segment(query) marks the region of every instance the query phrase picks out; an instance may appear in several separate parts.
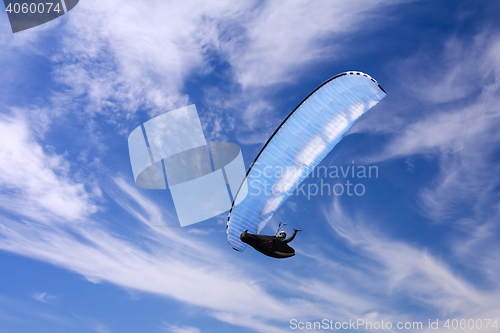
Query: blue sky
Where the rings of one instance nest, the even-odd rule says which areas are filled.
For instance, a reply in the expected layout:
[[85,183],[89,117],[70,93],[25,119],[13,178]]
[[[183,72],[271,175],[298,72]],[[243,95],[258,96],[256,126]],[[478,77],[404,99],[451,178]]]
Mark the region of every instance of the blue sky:
[[[323,320],[422,321],[461,318],[500,319],[499,225],[500,209],[499,145],[500,5],[494,1],[268,1],[212,2],[83,0],[71,12],[55,21],[12,35],[5,10],[0,13],[0,332],[162,332],[185,333],[216,332],[289,332],[291,318],[302,322]],[[285,261],[268,258],[250,249],[241,253],[231,250],[225,235],[226,214],[180,229],[169,191],[143,190],[134,184],[127,147],[127,135],[140,124],[158,114],[195,103],[208,141],[230,141],[240,145],[247,167],[283,118],[311,91],[329,77],[348,70],[362,71],[374,77],[389,95],[363,117],[321,165],[377,165],[379,176],[369,179],[325,179],[332,184],[349,180],[367,187],[363,196],[292,196],[262,233],[273,234],[280,218],[289,219],[287,228],[304,228],[292,244],[298,255]]]

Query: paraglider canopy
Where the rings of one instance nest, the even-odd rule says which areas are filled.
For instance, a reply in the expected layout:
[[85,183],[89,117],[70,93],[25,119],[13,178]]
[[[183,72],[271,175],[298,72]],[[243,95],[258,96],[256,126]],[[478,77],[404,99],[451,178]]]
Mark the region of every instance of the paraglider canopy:
[[[265,144],[250,167],[242,184],[241,188],[248,188],[248,194],[242,202],[230,209],[226,230],[228,242],[235,250],[243,251],[249,242],[244,242],[248,234],[258,234],[268,222],[279,208],[298,186],[338,143],[361,116],[386,96],[385,92],[375,80],[366,74],[352,71],[339,74],[326,81],[307,96],[283,121]],[[238,198],[239,190],[235,196],[233,202]]]

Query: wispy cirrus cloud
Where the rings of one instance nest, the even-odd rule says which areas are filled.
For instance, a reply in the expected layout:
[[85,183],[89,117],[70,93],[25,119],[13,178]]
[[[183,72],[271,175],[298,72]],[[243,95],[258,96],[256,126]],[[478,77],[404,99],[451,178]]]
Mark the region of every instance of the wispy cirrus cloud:
[[[46,153],[30,131],[25,119],[20,117],[4,117],[1,121],[1,126],[17,129],[8,137],[16,144],[0,145],[2,155],[22,152],[18,158],[1,158],[0,163],[2,170],[23,170],[27,156],[32,169],[39,172],[24,172],[22,181],[7,183],[16,195],[11,197],[10,204],[3,207],[0,229],[0,249],[50,263],[85,276],[90,281],[96,283],[104,281],[129,289],[160,295],[169,299],[201,308],[214,317],[239,326],[254,328],[256,322],[265,331],[283,331],[273,324],[300,310],[267,290],[273,279],[263,284],[257,282],[257,278],[267,273],[258,271],[263,270],[241,262],[236,266],[225,254],[198,236],[188,233],[179,234],[175,228],[157,228],[169,214],[121,178],[115,178],[113,188],[117,195],[112,195],[132,222],[131,228],[135,231],[133,241],[108,229],[100,220],[95,203],[85,190],[84,184],[70,181],[71,173],[69,169],[59,170],[66,162],[62,156]],[[59,204],[37,203],[27,183],[36,185],[45,191],[60,189],[61,195],[67,193]],[[34,205],[33,212],[16,217],[15,207],[27,206],[27,202]],[[33,296],[40,301],[49,301],[50,294],[40,293]],[[307,300],[303,300],[309,306],[308,314],[321,311]],[[73,210],[79,214],[67,214],[67,208],[74,204]],[[74,223],[60,223],[74,219]],[[46,174],[40,178],[40,170]],[[56,203],[59,197],[53,197]]]
[[[258,331],[285,332],[291,318],[339,318],[401,319],[404,315],[393,309],[390,303],[381,306],[380,299],[395,290],[421,302],[431,304],[446,311],[455,311],[470,303],[488,301],[481,294],[456,277],[444,266],[426,253],[396,242],[387,247],[387,240],[378,240],[374,235],[353,227],[354,223],[337,207],[333,213],[336,222],[331,224],[345,239],[353,241],[373,263],[384,267],[381,274],[379,267],[373,269],[373,279],[367,282],[360,272],[332,259],[323,276],[312,278],[293,274],[287,270],[270,274],[264,266],[239,261],[237,265],[223,252],[199,236],[188,233],[179,234],[175,228],[157,228],[166,219],[171,218],[171,214],[143,195],[138,189],[122,178],[115,177],[111,188],[106,191],[132,221],[133,241],[110,230],[99,222],[99,213],[82,215],[77,223],[63,226],[55,222],[40,221],[36,216],[29,216],[17,221],[4,215],[2,219],[0,249],[48,262],[82,275],[94,283],[107,282],[127,289],[159,295],[180,303],[198,307],[214,318],[235,326],[245,327]],[[21,150],[34,150],[40,152],[42,158],[33,161],[43,164],[44,150],[28,132],[21,133],[25,138]],[[38,209],[49,217],[59,214],[42,206]],[[64,184],[68,175],[55,174],[55,181]],[[168,326],[172,330],[197,330],[189,326]],[[98,205],[86,198],[82,203],[91,206]],[[293,290],[293,297],[280,293],[285,290]],[[314,265],[305,260],[304,267],[315,269]],[[21,119],[9,119],[10,123],[23,123]],[[17,200],[24,203],[26,196],[21,196]],[[47,299],[48,295],[38,295],[39,299]],[[100,323],[96,328],[108,329]],[[331,275],[339,276],[332,281]],[[373,284],[380,284],[376,289]]]
[[342,58],[348,56],[345,49],[341,47],[342,43],[337,41],[336,37],[350,34],[370,24],[366,19],[372,12],[381,13],[386,5],[393,4],[398,1],[378,1],[369,3],[360,1],[320,1],[313,3],[298,0],[285,2],[273,1],[268,1],[255,11],[247,15],[241,24],[247,32],[228,42],[225,50],[235,71],[236,80],[245,88],[266,87],[277,83],[290,82],[300,74],[298,68],[305,70],[308,64],[321,59]]
[[[401,77],[408,78],[403,89],[419,97],[422,102],[411,108],[401,108],[392,114],[381,115],[381,119],[371,118],[375,124],[365,122],[356,130],[379,133],[391,133],[392,138],[377,151],[364,159],[368,163],[372,163],[410,157],[431,156],[439,160],[439,172],[430,185],[421,189],[420,196],[421,213],[437,221],[452,221],[459,227],[473,224],[482,225],[496,213],[495,204],[498,200],[495,190],[500,181],[497,174],[491,172],[491,161],[495,159],[496,150],[500,137],[496,129],[500,125],[499,92],[498,83],[500,76],[500,60],[496,52],[499,48],[500,42],[498,35],[493,31],[486,30],[471,41],[459,41],[455,37],[445,44],[441,57],[430,59],[422,59],[417,55],[404,62],[401,71],[406,74]],[[400,120],[403,115],[402,110],[413,113],[406,118],[412,120],[403,124]],[[430,69],[411,76],[412,69],[424,67]],[[422,112],[415,113],[415,108],[422,109]],[[419,62],[421,66],[415,66],[415,62]],[[420,114],[417,118],[412,114]],[[432,70],[439,67],[440,71]]]
[[[498,52],[500,45],[497,31],[486,28],[474,36],[468,39],[451,36],[444,42],[442,50],[438,57],[432,57],[429,52],[421,51],[397,64],[400,81],[409,92],[413,93],[414,97],[429,103],[440,104],[454,101],[485,90],[497,81],[500,72]],[[425,68],[425,71],[415,70],[418,68]]]
[[[500,293],[497,266],[494,261],[499,252],[498,244],[498,174],[491,169],[492,161],[498,160],[498,152],[500,113],[498,96],[499,60],[498,53],[498,33],[486,30],[471,41],[460,41],[453,38],[445,46],[442,57],[433,58],[434,66],[425,66],[425,62],[413,67],[420,71],[414,78],[410,73],[400,76],[406,79],[402,94],[418,94],[421,102],[409,107],[399,98],[388,98],[385,103],[396,103],[385,109],[395,111],[379,118],[372,117],[373,122],[361,122],[354,131],[391,135],[374,153],[363,160],[367,163],[390,162],[397,159],[429,156],[438,162],[438,173],[430,173],[434,178],[425,185],[411,183],[411,177],[407,186],[417,190],[421,214],[435,221],[444,221],[452,228],[443,245],[451,254],[445,257],[430,249],[390,237],[375,226],[383,224],[359,213],[351,218],[337,201],[324,212],[331,226],[355,254],[356,261],[347,269],[327,259],[323,260],[356,281],[356,268],[359,264],[365,272],[369,272],[371,281],[360,279],[358,285],[365,291],[364,300],[378,299],[378,309],[384,309],[389,317],[397,312],[392,295],[409,300],[424,313],[430,308],[441,317],[459,316],[470,318],[486,318],[498,316],[500,309],[497,299]],[[480,281],[487,281],[489,288],[461,276],[473,271]],[[423,60],[410,58],[405,64],[413,64]],[[360,291],[354,290],[349,294],[354,295]],[[430,68],[428,73],[421,68]],[[442,71],[432,71],[438,67]]]
[[[92,282],[107,282],[128,289],[159,295],[173,301],[199,308],[214,318],[233,325],[268,332],[286,332],[288,319],[295,316],[306,319],[326,317],[387,319],[408,317],[394,298],[407,298],[422,309],[426,307],[446,313],[475,314],[468,310],[475,308],[482,313],[496,315],[495,290],[489,295],[467,282],[432,251],[389,238],[369,228],[356,227],[357,220],[346,215],[339,206],[326,213],[335,230],[354,250],[351,266],[316,252],[307,261],[299,254],[295,259],[303,264],[296,274],[287,269],[272,275],[264,265],[238,262],[195,232],[181,233],[172,228],[159,228],[174,219],[171,213],[149,198],[123,177],[107,173],[112,183],[105,188],[106,194],[118,207],[113,213],[123,216],[130,224],[132,237],[121,235],[110,228],[90,184],[75,179],[72,171],[76,164],[61,155],[50,153],[34,133],[31,117],[17,115],[0,119],[3,132],[0,164],[2,187],[6,189],[1,199],[4,211],[0,228],[0,248],[56,265],[87,277]],[[269,129],[274,129],[277,111],[261,92],[272,86],[291,82],[300,75],[295,66],[306,68],[309,63],[336,56],[335,37],[357,30],[363,17],[380,7],[363,4],[361,9],[349,3],[319,2],[313,9],[300,1],[283,4],[279,2],[198,4],[194,3],[152,3],[153,11],[130,2],[81,4],[69,19],[70,34],[63,41],[63,50],[53,56],[56,78],[67,87],[68,96],[54,92],[53,100],[58,106],[76,103],[89,114],[80,124],[89,122],[98,131],[100,125],[92,120],[102,116],[107,124],[114,124],[124,136],[137,113],[148,109],[151,115],[187,103],[189,97],[183,87],[191,76],[210,74],[214,57],[228,62],[230,68],[223,79],[238,84],[240,89],[225,91],[215,89],[206,94],[206,101],[213,100],[213,113],[207,116],[212,137],[223,140],[229,129],[248,130],[240,141],[248,144],[265,141]],[[480,52],[461,52],[467,49],[456,40],[449,42],[444,60],[452,60],[444,72],[445,77],[431,77],[443,87],[423,86],[427,82],[418,76],[408,94],[429,94],[430,98],[420,101],[439,109],[439,113],[427,112],[410,124],[405,120],[394,126],[390,121],[378,127],[381,132],[397,135],[374,160],[383,161],[423,154],[440,155],[440,169],[435,185],[422,190],[420,199],[427,215],[437,220],[449,219],[455,205],[476,196],[476,213],[492,206],[491,172],[482,174],[497,142],[496,126],[498,43],[492,37]],[[454,252],[467,249],[468,266],[474,258],[478,268],[496,284],[498,273],[496,259],[499,252],[490,240],[495,236],[498,213],[489,208],[482,225],[477,218],[459,221],[462,228],[472,225],[472,236],[456,240]],[[471,75],[475,83],[491,78],[476,101],[457,107],[446,104],[470,97],[462,74]],[[316,263],[322,264],[323,275],[306,278],[299,273],[317,268]],[[476,58],[491,65],[479,68],[486,71],[476,74],[472,69]],[[180,324],[169,329],[197,332],[195,327]],[[223,114],[216,109],[234,112],[233,118],[221,121]],[[297,32],[296,38],[282,38],[287,31]],[[40,119],[41,132],[51,119]],[[488,240],[489,254],[479,251]],[[107,332],[106,326],[99,324],[94,328]],[[453,58],[453,50],[465,57]],[[55,117],[55,113],[45,112],[46,117]],[[63,226],[58,221],[74,222]],[[332,38],[326,47],[322,41]],[[485,187],[486,195],[478,196]]]
[[288,84],[293,84],[312,64],[333,59],[342,60],[349,57],[351,50],[346,48],[343,38],[372,25],[374,29],[379,28],[368,17],[377,15],[381,17],[388,6],[398,1],[363,2],[319,1],[312,4],[307,1],[267,1],[240,20],[238,34],[222,35],[221,50],[233,69],[234,79],[242,89],[241,93],[234,96],[241,104],[237,106],[241,113],[238,140],[245,145],[265,142],[269,136],[276,128],[282,119],[278,114],[284,114],[267,96],[268,90]]
[[228,65],[228,69],[215,74],[224,84],[234,86],[229,90],[213,88],[216,98],[208,96],[205,100],[213,137],[221,136],[216,126],[231,130],[236,122],[240,132],[246,132],[240,139],[252,143],[264,141],[265,137],[277,124],[276,111],[266,94],[269,86],[293,82],[309,65],[318,60],[347,57],[345,50],[339,51],[343,37],[369,25],[368,16],[383,12],[387,5],[397,2],[390,0],[370,3],[319,1],[312,5],[306,1],[291,1],[284,3],[273,1],[260,2],[254,1],[236,3],[227,1],[201,4],[195,1],[136,5],[131,2],[83,3],[71,16],[66,27],[70,32],[63,38],[62,51],[51,57],[56,65],[55,78],[67,88],[64,95],[58,93],[54,100],[63,105],[77,101],[92,117],[96,114],[105,114],[109,122],[126,129],[127,123],[136,116],[136,112],[145,110],[155,115],[192,102],[185,90],[186,84],[190,79],[211,75],[219,62]]
[[[6,194],[3,208],[10,213],[2,216],[0,249],[44,261],[80,274],[95,283],[104,281],[129,289],[156,294],[181,303],[199,307],[218,320],[234,325],[267,332],[284,332],[289,317],[328,315],[323,307],[326,301],[317,304],[311,293],[300,291],[300,300],[289,303],[287,297],[273,292],[276,279],[261,267],[251,267],[243,263],[236,265],[214,247],[192,234],[180,235],[171,228],[156,228],[171,216],[121,178],[116,176],[108,193],[134,223],[135,240],[130,240],[106,228],[100,219],[99,206],[88,184],[74,179],[70,162],[60,155],[48,152],[31,131],[34,126],[25,115],[2,118],[2,125],[13,134],[2,138],[16,141],[16,146],[0,145],[5,158],[0,166],[6,172],[3,184],[11,188],[16,195]],[[49,128],[50,121],[66,109],[86,113],[83,123],[98,134],[100,125],[93,120],[104,115],[106,124],[114,124],[123,135],[138,110],[147,110],[153,115],[187,103],[189,96],[182,90],[189,76],[211,73],[210,59],[215,56],[229,62],[234,71],[227,80],[238,83],[249,92],[242,103],[226,104],[243,113],[235,115],[248,129],[273,128],[273,109],[268,101],[259,97],[259,90],[271,85],[289,81],[295,74],[293,56],[284,63],[280,57],[292,51],[292,45],[285,43],[273,54],[263,55],[272,70],[260,81],[244,67],[262,72],[263,68],[254,60],[265,46],[279,40],[282,33],[291,27],[286,20],[279,21],[277,28],[272,25],[281,5],[273,3],[225,3],[209,4],[189,3],[151,4],[154,8],[121,2],[101,4],[91,2],[80,6],[67,20],[68,34],[62,39],[62,48],[51,57],[56,80],[64,85],[62,92],[54,92],[50,99],[57,112],[52,107],[45,113],[40,132]],[[321,57],[331,57],[319,39],[335,32],[335,28],[315,26],[311,29],[304,29],[300,39],[305,42],[294,49],[295,65],[308,63]],[[299,2],[292,4],[301,11],[307,24],[315,22],[318,11]],[[320,7],[330,13],[338,12],[339,8],[323,2]],[[261,23],[273,31],[273,37],[260,35]],[[250,141],[261,142],[266,136],[256,133]],[[240,31],[227,40],[227,34],[236,25]],[[262,10],[249,15],[248,8],[262,6]],[[237,100],[243,93],[231,91],[232,100]],[[62,226],[54,220],[75,221],[71,224]],[[334,24],[326,19],[328,14],[322,13],[322,24]],[[214,113],[212,121],[217,125],[219,113]],[[216,126],[212,129],[215,137],[221,132]],[[354,21],[357,12],[353,7],[351,16]],[[99,324],[94,328],[107,330],[106,326]],[[245,60],[233,55],[245,53]],[[266,282],[261,281],[263,275],[270,277]],[[296,23],[301,18],[294,16],[292,21]],[[288,18],[294,15],[290,8]]]
[[[498,289],[486,292],[479,290],[472,284],[462,279],[459,274],[455,273],[445,261],[439,259],[425,248],[419,248],[391,238],[369,225],[378,225],[366,217],[359,214],[354,220],[346,213],[337,199],[329,209],[325,209],[324,213],[331,226],[339,236],[346,241],[364,263],[361,267],[371,272],[371,281],[364,281],[368,285],[373,284],[373,288],[367,288],[373,293],[381,293],[387,296],[396,294],[400,297],[404,295],[420,306],[424,314],[427,306],[431,306],[435,313],[445,317],[458,314],[472,316],[477,313],[493,311],[500,311],[500,308],[496,300],[500,293]],[[486,274],[484,269],[480,272]]]
[[14,214],[19,214],[42,221],[48,221],[54,219],[58,221],[77,221],[88,216],[97,210],[97,206],[91,201],[92,194],[87,192],[84,185],[72,181],[69,172],[70,166],[63,158],[54,154],[46,154],[43,149],[35,140],[27,121],[23,115],[14,116],[0,115],[0,164],[0,186],[4,189],[0,194],[0,206]]
[[137,5],[130,2],[111,1],[105,4],[90,2],[80,5],[79,11],[72,15],[69,27],[70,33],[64,41],[62,53],[55,58],[60,64],[56,74],[60,81],[68,86],[74,97],[83,96],[89,113],[103,112],[119,117],[134,113],[141,108],[151,110],[155,114],[184,105],[188,102],[188,97],[183,91],[186,79],[192,75],[201,75],[211,71],[210,54],[218,44],[217,25],[222,21],[235,19],[251,6],[252,2],[236,4],[230,2],[206,3],[193,2],[165,3],[158,2],[145,5]]
[[39,302],[48,303],[52,300],[55,299],[55,296],[50,294],[47,292],[36,292],[38,293],[34,293],[31,297]]
[[171,325],[164,323],[164,327],[161,328],[167,332],[176,333],[201,333],[201,330],[195,327],[189,326],[181,326]]

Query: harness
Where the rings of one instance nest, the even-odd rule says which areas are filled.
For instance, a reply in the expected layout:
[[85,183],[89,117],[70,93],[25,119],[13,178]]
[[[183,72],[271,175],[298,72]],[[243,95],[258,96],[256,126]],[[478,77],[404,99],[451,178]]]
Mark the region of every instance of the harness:
[[282,230],[285,225],[288,225],[285,223],[283,223],[283,220],[281,220],[277,230],[274,236],[274,240],[272,240],[268,241],[268,243],[271,247],[272,246],[274,245],[274,241],[278,240],[277,239],[277,236],[280,231]]

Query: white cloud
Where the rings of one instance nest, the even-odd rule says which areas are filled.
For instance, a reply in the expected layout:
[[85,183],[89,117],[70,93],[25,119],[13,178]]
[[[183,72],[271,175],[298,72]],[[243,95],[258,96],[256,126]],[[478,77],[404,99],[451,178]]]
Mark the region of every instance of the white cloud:
[[169,325],[165,323],[164,322],[165,327],[164,328],[167,332],[176,333],[201,333],[201,330],[195,327],[189,326],[183,326]]
[[62,55],[57,56],[57,60],[62,62],[57,71],[59,79],[70,87],[75,95],[87,95],[88,105],[87,110],[91,113],[107,111],[120,117],[135,112],[140,108],[149,108],[156,114],[185,105],[188,98],[182,91],[187,77],[196,73],[201,74],[211,70],[208,63],[212,50],[217,44],[217,26],[219,22],[227,19],[231,20],[252,5],[252,2],[235,4],[228,1],[213,3],[187,2],[150,2],[141,4],[134,2],[112,1],[105,4],[93,1],[80,4],[71,17],[69,34],[65,41]]
[[[355,220],[351,219],[336,200],[330,210],[325,210],[325,214],[331,226],[356,252],[369,261],[362,267],[369,270],[372,281],[366,284],[373,284],[374,288],[384,293],[409,297],[413,302],[423,307],[431,306],[437,316],[448,316],[452,314],[471,315],[476,311],[488,311],[492,309],[500,310],[497,300],[500,290],[485,292],[479,290],[452,271],[444,261],[439,259],[427,250],[406,244],[401,241],[392,240],[381,232],[373,229],[374,222],[363,216],[358,216]],[[486,273],[483,269],[481,273]]]
[[[16,118],[3,116],[0,126],[3,139],[9,141],[1,143],[2,196],[11,200],[6,203],[2,201],[9,214],[3,214],[0,226],[0,249],[44,261],[81,274],[93,282],[106,281],[122,287],[160,295],[205,309],[217,317],[216,313],[228,313],[238,317],[248,317],[266,327],[267,320],[279,320],[288,314],[298,311],[267,292],[263,286],[255,283],[255,268],[243,263],[236,266],[228,261],[226,255],[189,232],[181,234],[174,228],[158,228],[170,214],[142,195],[139,191],[120,178],[116,178],[110,194],[138,225],[132,223],[135,237],[133,241],[109,231],[92,212],[96,212],[96,206],[85,190],[85,185],[70,182],[69,164],[61,156],[47,154],[34,139],[26,123],[21,116]],[[52,297],[47,293],[39,293],[32,296],[39,301],[47,301]],[[60,222],[77,221],[69,224]],[[49,196],[52,200],[43,200]]]
[[[237,265],[230,260],[230,256],[196,235],[173,228],[160,228],[170,224],[164,220],[174,218],[170,213],[147,198],[136,187],[117,176],[106,193],[126,212],[134,237],[130,239],[112,232],[99,222],[98,215],[90,213],[89,208],[77,218],[79,223],[63,224],[53,221],[58,217],[63,220],[67,208],[63,205],[51,206],[38,205],[36,214],[26,214],[25,218],[17,219],[4,215],[0,227],[1,249],[50,263],[85,276],[90,281],[96,283],[104,281],[129,289],[160,295],[182,303],[199,307],[215,318],[234,325],[267,332],[285,332],[283,324],[290,317],[312,317],[329,315],[328,309],[335,309],[336,313],[360,313],[373,308],[374,302],[365,300],[360,296],[350,296],[335,285],[325,289],[328,283],[319,279],[310,284],[304,279],[296,277],[294,281],[299,288],[288,288],[282,281],[290,279],[279,274],[270,274],[264,266],[238,261]],[[55,171],[67,162],[60,156],[46,154],[34,140],[22,118],[5,118],[2,123],[7,127],[15,127],[19,137],[16,150],[25,152],[24,156],[36,156],[37,170],[45,170],[46,177],[54,189],[70,187],[68,165],[64,174]],[[13,199],[12,207],[35,201],[27,191],[21,191],[26,184],[22,181],[10,184],[21,194]],[[91,199],[82,192],[78,197],[82,206],[96,207]],[[284,294],[273,292],[277,287],[296,291],[294,299],[288,299]],[[343,297],[346,302],[341,309],[341,299],[321,296],[320,290],[326,291],[331,296]],[[37,300],[50,300],[50,294],[40,293],[34,296]],[[23,170],[21,165],[13,165],[13,170]],[[97,330],[108,329],[103,326],[92,326]],[[23,159],[13,159],[19,164],[25,163]],[[52,159],[57,162],[51,163],[41,163]],[[112,214],[123,214],[119,209]]]
[[0,122],[0,179],[0,185],[3,190],[0,194],[0,206],[14,213],[46,221],[49,216],[58,220],[75,221],[83,218],[96,211],[97,207],[93,203],[83,184],[72,182],[69,173],[69,165],[59,156],[46,154],[40,144],[36,142],[26,121],[23,116],[12,116],[0,115]]
[[[444,103],[460,99],[482,90],[498,76],[500,71],[498,55],[496,53],[500,44],[500,40],[495,31],[485,30],[476,36],[469,42],[453,36],[444,43],[442,53],[437,57],[433,57],[427,52],[423,50],[398,64],[401,83],[419,99],[433,103]],[[425,71],[415,69],[426,68]]]
[[[223,110],[206,112],[211,123],[210,136],[222,137],[217,127],[236,128],[246,134],[240,138],[246,142],[262,142],[279,121],[265,94],[270,85],[293,82],[308,66],[319,59],[343,58],[349,56],[336,39],[368,26],[367,16],[380,12],[395,1],[360,2],[356,1],[316,1],[313,5],[306,1],[267,1],[262,3],[254,1],[239,2],[223,1],[204,3],[195,1],[173,2],[135,2],[114,0],[104,3],[92,1],[79,4],[78,10],[68,15],[67,33],[63,39],[62,52],[54,55],[55,78],[69,88],[64,94],[57,94],[54,100],[63,105],[82,104],[88,114],[105,113],[108,123],[113,123],[120,129],[126,128],[137,111],[147,110],[154,115],[186,105],[190,97],[185,93],[185,84],[189,78],[202,76],[213,71],[212,60],[227,61],[231,69],[217,75],[222,77],[223,83],[234,87],[228,90],[217,89],[219,96],[207,98],[207,110],[212,106]],[[250,140],[249,130],[263,132],[255,133]],[[88,126],[96,126],[92,121]]]
[[[379,151],[364,159],[369,163],[426,155],[436,157],[439,162],[439,173],[427,188],[422,188],[420,193],[421,213],[437,221],[453,221],[458,227],[474,224],[480,226],[495,213],[495,188],[500,182],[498,175],[491,170],[491,162],[494,158],[500,138],[497,128],[500,124],[499,94],[498,81],[500,77],[500,58],[495,54],[500,44],[500,37],[495,32],[485,31],[474,38],[473,42],[460,42],[454,37],[446,44],[441,57],[423,60],[417,55],[404,62],[403,71],[413,71],[401,77],[408,78],[403,89],[414,91],[423,101],[411,109],[398,101],[406,113],[390,112],[378,119],[375,115],[370,119],[374,122],[363,122],[361,130],[369,132],[390,133],[392,137]],[[415,62],[430,70],[415,73],[416,79],[411,75],[415,71]],[[411,119],[411,123],[401,123],[401,116]],[[397,106],[391,106],[389,101],[389,110],[396,110]],[[434,68],[442,65],[442,70],[438,71]],[[415,114],[424,115],[416,119]]]
[[31,297],[36,300],[41,302],[46,303],[50,302],[51,300],[55,298],[56,297],[52,295],[47,292],[36,292],[38,293],[34,293]]
[[[172,2],[137,2],[116,0],[104,3],[93,1],[83,2],[63,20],[54,20],[60,29],[54,30],[61,35],[61,46],[51,57],[54,78],[67,88],[52,94],[51,119],[68,110],[79,113],[81,108],[87,112],[83,124],[88,128],[96,147],[100,142],[100,125],[94,121],[96,114],[105,114],[106,124],[114,124],[121,134],[127,134],[130,121],[137,125],[134,119],[136,112],[149,111],[151,116],[186,105],[190,98],[184,89],[188,78],[204,75],[213,71],[212,60],[227,61],[231,68],[221,74],[224,83],[232,87],[229,91],[217,90],[215,98],[207,96],[207,113],[201,116],[210,122],[209,137],[220,139],[225,137],[222,128],[226,131],[237,129],[243,143],[262,143],[279,122],[276,112],[265,93],[270,85],[292,82],[310,64],[319,59],[341,58],[348,56],[344,50],[339,51],[339,38],[368,26],[367,17],[385,9],[387,4],[398,2],[393,0],[372,2],[316,1],[313,5],[305,1],[271,1],[261,2],[253,1],[239,2],[223,1],[205,3],[196,1]],[[32,33],[33,39],[22,43],[24,53],[35,53],[43,36]],[[12,72],[16,59],[6,55],[5,70],[13,73],[8,76],[19,78],[20,73]],[[15,39],[11,36],[1,42],[5,45],[27,37],[17,34]],[[55,29],[55,23],[42,26]]]
[[[115,234],[102,225],[96,215],[82,214],[80,223],[67,225],[63,228],[60,223],[48,223],[50,217],[64,216],[65,207],[38,206],[38,213],[22,221],[2,217],[0,249],[48,262],[86,276],[91,282],[105,281],[129,289],[156,294],[187,304],[199,307],[215,318],[230,324],[268,332],[285,332],[289,318],[313,318],[325,316],[334,318],[401,318],[399,312],[380,300],[386,298],[388,293],[396,291],[421,303],[429,304],[445,313],[462,310],[478,304],[494,304],[491,300],[456,276],[441,262],[426,252],[398,242],[392,242],[368,231],[351,227],[353,224],[338,207],[334,209],[335,222],[330,221],[338,233],[361,249],[368,261],[362,272],[329,259],[330,267],[324,271],[325,277],[308,278],[285,272],[270,274],[265,267],[240,261],[235,266],[226,253],[193,235],[170,228],[157,228],[173,215],[142,195],[138,189],[120,177],[115,177],[113,186],[106,191],[128,214],[135,237],[131,239]],[[52,170],[54,188],[68,186],[69,171],[58,173],[53,170],[67,163],[61,156],[47,155],[33,139],[26,124],[19,118],[5,118],[3,123],[18,126],[19,130],[18,150],[37,157],[36,162],[52,158],[58,161],[45,167],[48,176]],[[284,290],[294,290],[293,298],[277,292],[280,288]],[[16,198],[18,204],[28,201],[24,195]],[[364,272],[368,269],[373,275],[368,282]],[[87,205],[94,206],[90,198],[83,196]],[[47,218],[43,225],[38,224],[41,215]],[[193,329],[177,325],[178,329]],[[21,182],[19,188],[25,185]]]
[[[2,194],[2,207],[11,213],[24,214],[22,218],[2,216],[0,248],[51,263],[86,276],[91,282],[105,281],[129,289],[152,293],[203,309],[215,318],[234,325],[267,332],[285,332],[289,317],[386,318],[404,317],[394,299],[402,295],[424,308],[430,306],[444,313],[466,313],[475,306],[485,313],[487,306],[496,307],[495,302],[455,273],[445,262],[429,251],[384,237],[372,230],[359,228],[338,207],[333,209],[336,219],[332,226],[356,251],[354,262],[347,265],[336,259],[325,259],[315,252],[313,264],[306,262],[300,273],[320,262],[324,275],[308,278],[285,272],[270,274],[263,266],[231,261],[231,257],[193,232],[182,233],[173,228],[165,228],[175,219],[169,211],[147,198],[131,183],[116,175],[106,192],[122,209],[112,213],[125,215],[133,230],[130,238],[113,233],[102,224],[88,185],[72,181],[71,166],[63,157],[47,152],[35,138],[25,118],[4,116],[1,120],[0,162]],[[69,18],[70,33],[64,40],[63,53],[54,55],[57,78],[71,89],[71,96],[53,95],[62,103],[82,102],[88,114],[104,113],[106,121],[113,123],[126,134],[125,127],[138,108],[151,109],[153,114],[185,104],[188,98],[183,89],[186,79],[195,74],[210,71],[209,61],[214,54],[227,58],[232,67],[234,78],[248,95],[241,105],[217,95],[217,108],[245,111],[240,118],[253,133],[246,143],[262,142],[275,122],[274,109],[260,93],[271,85],[293,81],[300,74],[296,71],[321,58],[341,57],[333,38],[356,30],[369,12],[378,10],[380,4],[353,3],[318,2],[314,7],[302,2],[265,2],[258,6],[251,2],[185,3],[150,3],[153,8],[130,2],[82,2]],[[481,96],[483,103],[428,116],[411,125],[401,124],[404,129],[397,140],[391,141],[378,160],[428,153],[442,153],[442,172],[436,187],[422,192],[422,199],[435,216],[444,216],[442,197],[452,193],[466,197],[487,183],[470,170],[486,166],[483,152],[496,145],[497,136],[492,135],[482,140],[481,131],[496,131],[496,114],[487,112],[497,105],[495,85],[489,85]],[[470,65],[461,70],[450,67],[445,78],[436,81],[445,86],[425,102],[442,104],[467,95],[466,82],[460,80],[460,73],[469,73]],[[215,110],[209,117],[212,138],[224,138],[223,126],[240,129],[233,119],[224,124],[219,118],[224,114]],[[466,245],[478,255],[477,246],[493,228],[493,218],[477,230]],[[496,282],[496,248],[478,263],[478,267]],[[497,72],[500,67],[497,63],[499,43],[495,42],[481,53]],[[166,326],[171,332],[193,333],[201,331],[194,326]],[[471,154],[474,140],[481,142],[480,155]],[[52,220],[80,222],[62,227]],[[244,93],[231,91],[226,96],[236,99]],[[464,179],[473,192],[457,186]],[[107,332],[106,326],[96,325],[95,330]],[[457,80],[461,83],[455,88],[451,85]],[[288,31],[296,33],[291,39]],[[40,121],[42,129],[47,121]]]
[[312,62],[324,59],[341,59],[347,56],[346,51],[335,39],[328,40],[334,36],[352,33],[362,27],[366,29],[369,24],[366,19],[373,10],[379,12],[387,5],[396,1],[376,1],[372,2],[356,1],[317,1],[313,2],[296,0],[283,2],[279,1],[268,1],[254,12],[250,13],[242,23],[247,32],[242,43],[243,35],[227,44],[228,49],[224,49],[234,69],[237,80],[244,88],[251,87],[265,87],[273,84],[291,81]]
[[[344,59],[350,56],[351,50],[347,49],[342,38],[359,30],[374,28],[375,23],[368,19],[371,15],[381,15],[388,5],[398,1],[377,1],[371,2],[349,1],[318,1],[298,1],[267,1],[253,11],[241,17],[237,33],[221,34],[221,49],[231,65],[234,73],[234,79],[242,86],[242,91],[236,98],[240,101],[246,101],[239,108],[243,116],[238,126],[240,133],[238,140],[245,144],[264,143],[280,122],[276,111],[282,111],[269,101],[266,95],[269,90],[281,84],[293,84],[311,65],[323,61],[335,59]],[[234,30],[233,25],[228,26]]]
[[110,329],[106,326],[105,325],[94,320],[91,321],[91,322],[87,324],[91,329],[98,333],[111,333]]

